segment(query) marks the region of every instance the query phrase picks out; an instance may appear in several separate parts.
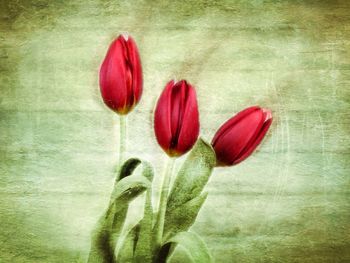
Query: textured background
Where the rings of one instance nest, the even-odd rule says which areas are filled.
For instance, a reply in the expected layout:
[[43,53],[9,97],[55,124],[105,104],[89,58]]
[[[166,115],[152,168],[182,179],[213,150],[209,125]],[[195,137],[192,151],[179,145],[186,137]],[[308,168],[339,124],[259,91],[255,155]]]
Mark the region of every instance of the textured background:
[[199,98],[202,136],[209,140],[222,122],[244,107],[256,104],[272,108],[275,118],[271,131],[257,152],[245,162],[236,167],[215,170],[208,187],[209,197],[193,229],[205,239],[217,262],[350,262],[350,160],[349,141],[350,121],[350,1],[193,1],[74,1],[0,0],[0,257],[0,262],[77,262],[85,260],[88,252],[90,231],[107,203],[112,187],[114,166],[116,161],[118,118],[101,103],[98,85],[98,70],[110,41],[120,33],[127,31],[133,35],[139,46],[144,68],[144,93],[141,103],[129,117],[129,131],[128,154],[144,158],[154,163],[158,173],[162,168],[163,154],[153,138],[152,113],[154,103],[167,80],[174,77],[187,79],[196,86]]

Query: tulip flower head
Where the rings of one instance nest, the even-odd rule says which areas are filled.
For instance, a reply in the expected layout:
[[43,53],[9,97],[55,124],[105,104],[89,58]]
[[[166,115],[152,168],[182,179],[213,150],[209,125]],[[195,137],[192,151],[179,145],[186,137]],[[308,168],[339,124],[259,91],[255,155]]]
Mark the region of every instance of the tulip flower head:
[[126,114],[131,111],[141,98],[143,81],[142,78],[142,71],[140,59],[137,47],[135,42],[131,36],[123,34],[113,41],[109,48],[105,58],[100,69],[100,88],[103,99],[107,106],[118,114]]
[[169,156],[179,156],[190,150],[197,140],[199,132],[199,116],[195,88],[184,80],[176,82],[172,79],[166,86],[158,100],[155,111],[154,123],[155,133],[158,143]]
[[216,133],[212,141],[212,145],[216,153],[217,161],[217,166],[228,166],[237,164],[249,157],[260,143],[264,137],[272,122],[272,115],[270,110],[254,106],[255,107],[250,107],[240,112],[222,125]]

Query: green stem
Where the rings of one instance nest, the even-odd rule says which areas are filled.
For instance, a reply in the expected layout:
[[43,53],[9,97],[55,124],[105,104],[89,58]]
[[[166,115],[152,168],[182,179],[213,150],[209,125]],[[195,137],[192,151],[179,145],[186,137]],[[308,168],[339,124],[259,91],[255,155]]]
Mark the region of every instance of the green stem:
[[121,115],[119,118],[120,122],[119,129],[119,165],[121,166],[123,161],[124,161],[126,149],[127,130],[127,116]]
[[[127,143],[127,115],[120,115],[119,120],[120,120],[119,129],[119,157],[118,170],[115,184],[116,183],[118,182],[120,178],[119,178],[121,170],[122,167],[125,160],[125,156]],[[118,239],[111,242],[114,246],[115,248],[114,253],[117,263],[118,261],[118,256],[126,238],[128,232],[126,228],[126,221],[125,221],[122,226],[119,234]],[[111,201],[113,201],[112,198],[113,200],[114,192],[111,197],[112,197]]]
[[127,116],[125,115],[120,115],[119,118],[119,156],[118,167],[117,171],[116,182],[119,181],[119,176],[120,170],[125,159],[126,146],[127,138]]
[[155,236],[156,247],[159,248],[161,247],[163,240],[163,235],[165,218],[167,203],[168,196],[171,177],[172,172],[175,160],[174,158],[169,158],[167,161],[166,167],[164,172],[162,185],[161,189],[160,198],[155,228],[155,232],[156,238]]
[[[126,145],[127,135],[127,115],[120,115],[119,118],[119,157],[118,166],[115,184],[116,185],[119,180],[121,169],[125,160]],[[119,234],[119,236],[117,240],[110,240],[115,257],[116,259],[117,257],[120,249],[124,241],[125,229],[124,224]],[[114,188],[111,196],[110,203],[110,204],[114,201],[113,199],[115,192],[115,186]]]
[[115,187],[118,182],[120,178],[121,169],[123,165],[123,161],[125,160],[126,144],[127,138],[127,116],[125,115],[120,115],[119,118],[119,143],[118,162],[115,171],[116,175],[115,179],[114,186],[112,193],[110,197],[110,205],[113,203],[115,194]]

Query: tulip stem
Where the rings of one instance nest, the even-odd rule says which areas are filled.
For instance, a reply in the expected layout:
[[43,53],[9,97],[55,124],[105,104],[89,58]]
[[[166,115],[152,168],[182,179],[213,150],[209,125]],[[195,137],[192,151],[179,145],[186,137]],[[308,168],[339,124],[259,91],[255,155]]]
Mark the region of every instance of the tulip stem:
[[163,176],[163,180],[160,195],[158,211],[157,215],[157,219],[155,227],[155,232],[156,238],[155,236],[156,247],[159,248],[161,247],[163,240],[163,235],[165,218],[167,203],[170,185],[171,177],[175,161],[175,158],[168,158],[165,168]]
[[122,114],[119,118],[119,158],[118,166],[121,167],[123,163],[125,156],[126,149],[127,131],[127,117],[123,115]]
[[118,163],[116,167],[116,175],[115,182],[116,184],[119,180],[121,168],[123,164],[123,162],[125,158],[126,147],[127,135],[127,117],[124,115],[120,115],[119,118],[119,146],[118,159]]

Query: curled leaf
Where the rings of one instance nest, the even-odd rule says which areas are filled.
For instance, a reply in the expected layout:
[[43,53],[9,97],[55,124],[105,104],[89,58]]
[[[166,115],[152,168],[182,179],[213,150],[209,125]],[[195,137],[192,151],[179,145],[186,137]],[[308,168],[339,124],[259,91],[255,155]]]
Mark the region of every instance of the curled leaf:
[[106,211],[101,217],[92,235],[91,248],[88,261],[90,263],[112,263],[117,262],[114,252],[117,240],[125,221],[129,204],[133,199],[140,195],[152,185],[145,176],[130,176],[141,162],[141,161],[133,158],[125,162],[119,171],[120,171],[119,176],[120,180],[116,182],[111,198],[109,206]]

